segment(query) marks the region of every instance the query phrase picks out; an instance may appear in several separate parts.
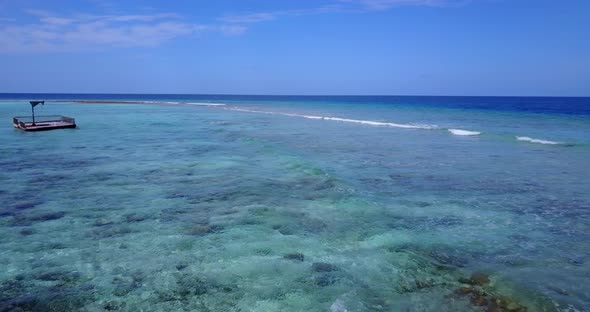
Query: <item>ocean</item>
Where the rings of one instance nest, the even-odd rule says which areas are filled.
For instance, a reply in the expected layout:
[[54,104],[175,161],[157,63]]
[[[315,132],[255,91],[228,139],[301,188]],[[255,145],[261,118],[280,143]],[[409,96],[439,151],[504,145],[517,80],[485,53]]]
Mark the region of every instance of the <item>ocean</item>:
[[[357,96],[122,95],[109,94],[0,94],[0,265],[0,311],[538,311],[590,311],[590,98]],[[30,133],[12,128],[12,116],[30,115],[29,99],[49,100],[36,108],[36,115],[65,115],[75,118],[79,128]]]

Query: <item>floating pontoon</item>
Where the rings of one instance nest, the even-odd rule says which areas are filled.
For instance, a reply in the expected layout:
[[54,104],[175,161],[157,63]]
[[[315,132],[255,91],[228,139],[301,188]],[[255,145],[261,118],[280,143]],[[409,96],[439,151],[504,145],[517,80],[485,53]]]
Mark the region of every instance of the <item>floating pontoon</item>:
[[35,117],[35,106],[40,104],[44,105],[44,101],[30,101],[32,112],[32,117],[26,116],[27,117],[19,116],[13,118],[13,124],[15,128],[21,129],[25,131],[41,131],[59,129],[72,128],[76,128],[75,119],[70,117],[56,115],[50,116],[39,116]]

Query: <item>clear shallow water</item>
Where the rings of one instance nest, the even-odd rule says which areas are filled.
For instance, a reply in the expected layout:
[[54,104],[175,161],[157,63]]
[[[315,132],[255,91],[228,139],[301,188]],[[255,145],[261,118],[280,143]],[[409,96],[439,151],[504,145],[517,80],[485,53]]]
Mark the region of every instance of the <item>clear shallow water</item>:
[[[0,262],[0,311],[18,307],[31,310],[208,311],[491,311],[492,301],[500,299],[504,308],[528,307],[528,311],[589,311],[590,245],[590,156],[590,117],[581,108],[580,113],[477,109],[450,106],[341,102],[315,102],[303,99],[251,100],[209,98],[226,106],[46,104],[38,113],[76,116],[79,129],[26,134],[11,128],[10,117],[28,113],[28,106],[20,102],[0,102],[0,114],[6,121],[0,132]],[[473,272],[484,272],[491,280],[480,287],[467,280]],[[447,129],[460,129],[482,133],[470,136],[454,135]],[[517,136],[559,143],[546,144],[517,140]],[[131,96],[125,100],[182,100]],[[208,98],[186,98],[187,102],[204,102]]]

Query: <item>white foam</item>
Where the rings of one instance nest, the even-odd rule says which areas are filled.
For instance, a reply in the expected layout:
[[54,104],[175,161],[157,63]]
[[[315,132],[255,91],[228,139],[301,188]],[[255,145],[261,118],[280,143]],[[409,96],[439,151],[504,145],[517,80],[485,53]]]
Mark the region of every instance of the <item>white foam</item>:
[[538,139],[522,136],[517,136],[516,139],[520,141],[524,141],[532,143],[547,144],[551,145],[562,144],[562,142],[550,141],[548,140]]
[[334,117],[323,117],[324,120],[328,120],[346,122],[363,124],[375,126],[381,126],[401,128],[412,129],[434,129],[434,126],[424,125],[420,125],[402,124],[387,122],[382,122],[366,120],[362,120],[350,119]]
[[[223,108],[225,109],[235,111],[246,112],[257,113],[270,114],[274,114],[276,113],[265,111],[253,110],[249,109],[245,109],[234,107],[230,107],[232,108]],[[287,115],[289,114],[284,114]]]
[[380,126],[401,128],[412,129],[436,129],[436,126],[430,125],[423,125],[403,124],[387,122],[383,122],[367,120],[362,120],[334,117],[325,116],[305,115],[289,113],[282,113],[266,111],[255,110],[245,109],[235,107],[231,108],[227,108],[227,109],[236,111],[258,113],[296,117],[318,120],[323,120],[344,122],[353,123],[363,124],[375,126]]
[[[203,106],[224,106],[227,104],[218,103],[190,102],[168,101],[115,101],[112,103],[131,104],[153,104],[180,105],[184,105]],[[98,102],[96,103],[100,103],[102,102]]]
[[[161,104],[170,105],[181,105],[186,103],[175,101],[142,101],[139,103],[146,104],[156,104],[163,105]],[[133,103],[133,101],[128,102],[131,103]]]
[[322,119],[325,117],[319,116],[305,115],[301,115],[301,117],[302,117],[310,119]]
[[448,129],[449,132],[455,135],[462,136],[474,136],[482,134],[480,133],[482,132],[464,130],[462,129]]
[[210,103],[192,102],[183,103],[183,104],[197,106],[224,106],[227,104],[219,103]]

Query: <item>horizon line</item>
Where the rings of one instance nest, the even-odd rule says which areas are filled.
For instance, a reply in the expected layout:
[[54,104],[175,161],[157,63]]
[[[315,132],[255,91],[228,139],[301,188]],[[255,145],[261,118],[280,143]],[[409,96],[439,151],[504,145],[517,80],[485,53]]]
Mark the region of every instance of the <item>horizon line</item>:
[[525,98],[590,98],[590,95],[584,95],[580,96],[572,95],[426,95],[404,94],[299,94],[262,94],[218,93],[108,93],[102,92],[96,93],[80,92],[82,93],[60,92],[0,92],[0,95],[19,95],[34,94],[59,95],[63,94],[82,95],[176,95],[199,96],[247,96],[276,97],[497,97],[516,98],[520,97]]

